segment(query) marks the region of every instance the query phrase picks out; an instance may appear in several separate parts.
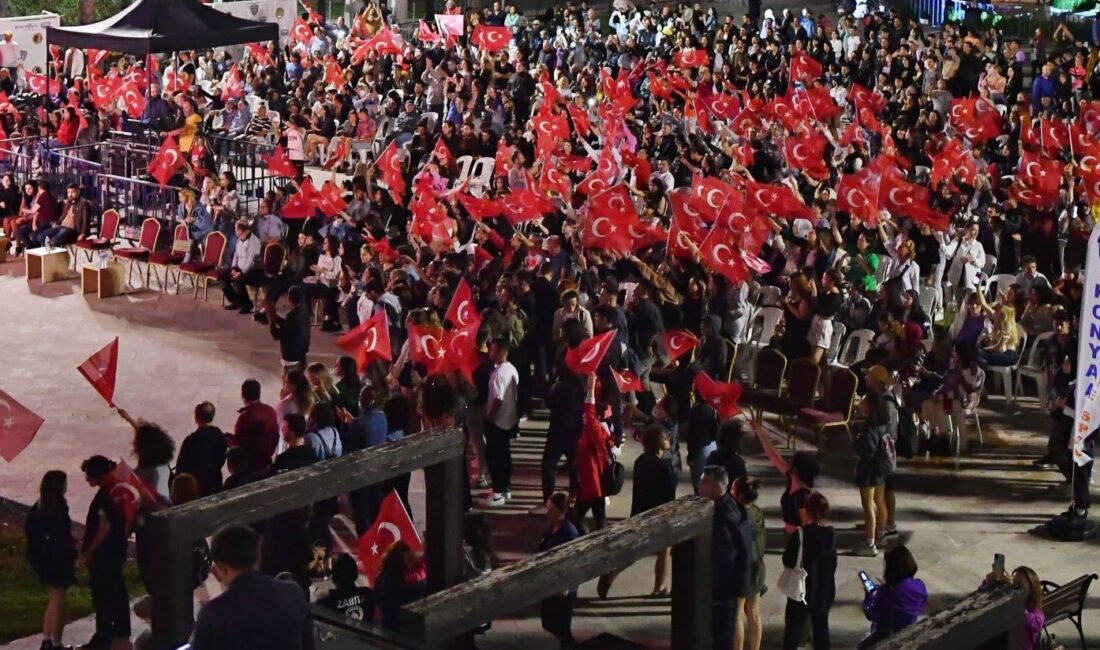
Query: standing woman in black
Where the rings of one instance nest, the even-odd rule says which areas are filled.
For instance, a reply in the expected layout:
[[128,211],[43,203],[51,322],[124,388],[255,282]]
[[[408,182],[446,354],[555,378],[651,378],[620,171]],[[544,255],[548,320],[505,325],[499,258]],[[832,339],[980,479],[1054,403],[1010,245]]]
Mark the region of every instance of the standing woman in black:
[[799,602],[788,598],[785,613],[783,650],[797,650],[805,639],[808,623],[812,632],[814,650],[829,650],[831,646],[828,619],[830,610],[835,599],[835,574],[837,562],[835,530],[823,523],[829,511],[829,503],[821,493],[813,492],[807,499],[801,511],[802,525],[800,534],[791,535],[783,554],[783,566],[789,568],[798,567],[799,561],[806,574],[806,602]]
[[43,617],[43,650],[62,647],[62,637],[64,626],[67,589],[75,584],[75,561],[77,554],[66,498],[67,475],[59,470],[51,470],[46,472],[41,481],[39,500],[31,507],[25,522],[28,562],[48,591],[48,601]]

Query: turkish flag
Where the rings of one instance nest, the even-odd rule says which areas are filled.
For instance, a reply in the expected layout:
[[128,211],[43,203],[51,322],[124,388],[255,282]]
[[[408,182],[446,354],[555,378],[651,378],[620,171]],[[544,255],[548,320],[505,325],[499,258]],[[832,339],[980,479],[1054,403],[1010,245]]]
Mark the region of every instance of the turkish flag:
[[589,116],[586,110],[571,103],[567,105],[567,110],[572,120],[577,133],[583,136],[587,134],[591,128],[591,124]]
[[123,85],[122,79],[118,77],[97,77],[90,81],[90,92],[94,105],[100,110],[107,110],[115,105]]
[[968,140],[976,144],[980,144],[997,137],[1001,134],[1001,118],[995,107],[989,101],[979,98],[962,98],[952,100],[949,113],[949,123],[959,131]]
[[481,319],[478,313],[477,306],[473,298],[472,290],[466,279],[462,277],[453,295],[444,319],[458,329],[481,324]]
[[431,30],[430,26],[423,20],[420,20],[418,28],[417,37],[422,43],[442,42],[445,38],[440,34]]
[[310,176],[306,176],[296,192],[290,195],[283,207],[281,216],[286,219],[307,219],[315,216],[318,206],[316,200],[318,193],[313,184]]
[[673,62],[676,67],[683,68],[689,68],[704,67],[709,64],[709,56],[706,50],[693,48],[681,49],[673,55]]
[[383,237],[376,240],[368,236],[365,238],[364,242],[368,249],[375,253],[384,264],[394,262],[400,257],[387,238]]
[[1100,171],[1095,169],[1081,174],[1081,181],[1082,191],[1091,204],[1100,201]]
[[915,185],[904,180],[898,175],[888,174],[883,177],[880,196],[882,207],[892,212],[906,217],[922,208],[928,208],[929,191],[926,187]]
[[381,174],[381,178],[388,186],[395,203],[404,204],[401,198],[405,191],[406,187],[404,172],[395,141],[391,141],[377,161],[377,165]]
[[639,216],[632,198],[625,185],[618,184],[590,198],[587,203],[587,211],[590,219],[605,216],[610,218],[617,223],[625,224],[638,221]]
[[566,173],[553,164],[546,162],[541,167],[542,172],[539,181],[538,189],[543,193],[554,192],[563,197],[571,197],[573,189],[571,180]]
[[660,99],[671,99],[673,94],[673,89],[668,80],[651,72],[647,73],[649,93],[655,98]]
[[88,48],[86,51],[90,69],[97,69],[98,67],[107,56],[109,51],[105,50],[101,50],[92,48]]
[[811,177],[820,180],[828,176],[829,172],[825,165],[825,152],[827,141],[821,134],[814,131],[795,137],[787,137],[784,142],[784,152],[790,167],[806,171]]
[[630,250],[635,253],[654,245],[667,241],[668,233],[660,223],[653,225],[638,222],[627,225],[627,232],[630,239]]
[[790,219],[803,218],[810,220],[814,218],[812,210],[802,202],[800,198],[790,187],[783,185],[772,185],[750,180],[746,180],[746,191],[748,199],[748,205],[764,214],[779,216]]
[[693,208],[699,213],[705,222],[712,223],[721,216],[730,212],[727,206],[732,202],[741,203],[735,188],[715,177],[706,177],[695,173],[692,180],[691,190],[688,200]]
[[692,333],[686,330],[678,329],[666,331],[662,338],[663,345],[668,355],[669,361],[675,361],[688,352],[694,349],[698,345],[699,341]]
[[787,95],[791,105],[795,112],[805,118],[812,118],[818,121],[827,121],[839,116],[842,111],[825,88],[815,87],[795,89],[792,85],[788,90]]
[[77,368],[80,372],[92,386],[107,402],[109,406],[114,407],[113,399],[116,379],[118,352],[118,336],[113,341],[90,357]]
[[164,75],[164,89],[173,92],[187,92],[190,86],[190,81],[182,77],[174,70],[168,70]]
[[470,44],[484,50],[492,52],[497,52],[506,48],[510,43],[512,39],[512,33],[510,28],[503,26],[490,26],[483,24],[479,24],[474,29],[470,38]]
[[329,170],[346,160],[350,150],[350,137],[335,138],[336,142],[330,148],[327,157],[322,166],[324,170]]
[[700,371],[695,375],[694,387],[700,398],[715,409],[722,420],[727,420],[739,414],[741,410],[738,403],[744,387],[738,382],[729,383],[717,381],[708,376],[705,372]]
[[499,216],[503,213],[503,209],[497,201],[491,199],[475,197],[465,193],[459,193],[454,196],[463,207],[464,207],[471,219],[478,220]]
[[435,374],[444,359],[445,353],[443,349],[444,339],[444,331],[441,327],[410,325],[408,329],[409,336],[408,340],[410,356],[414,364],[418,364],[425,368],[428,376]]
[[122,88],[123,98],[127,113],[130,117],[135,118],[140,117],[144,110],[146,103],[145,95],[141,88],[135,83],[131,81],[124,84]]
[[310,24],[324,26],[324,18],[317,12],[313,8],[306,0],[299,0],[304,7],[306,8],[308,17]]
[[258,43],[249,43],[245,45],[251,53],[253,58],[261,65],[272,65],[273,63],[270,52],[265,47]]
[[431,374],[444,373],[455,371],[461,372],[472,384],[473,373],[481,363],[481,357],[476,347],[476,341],[480,325],[480,320],[467,326],[454,329],[444,332],[442,346],[442,358]]
[[313,38],[313,31],[309,24],[301,18],[297,18],[294,22],[290,34],[290,40],[295,43],[309,44]]
[[526,221],[537,219],[555,209],[553,202],[546,198],[539,195],[530,188],[511,191],[499,199],[504,215],[513,226]]
[[735,286],[739,286],[749,279],[751,274],[750,269],[743,259],[738,236],[731,229],[715,226],[699,247],[699,253],[705,266],[713,272],[723,275]]
[[612,375],[621,393],[640,392],[644,390],[643,386],[639,377],[627,370],[619,371],[613,368],[610,368]]
[[498,142],[496,153],[494,159],[494,177],[507,177],[514,166],[513,158],[514,152],[512,148],[506,145],[502,137]]
[[55,79],[48,79],[45,75],[27,71],[23,74],[25,74],[26,83],[29,90],[39,95],[60,95],[60,83]]
[[232,98],[239,98],[244,96],[244,85],[240,73],[238,64],[234,63],[228,72],[222,86],[221,96],[221,100],[225,102]]
[[180,151],[174,138],[170,135],[165,138],[157,153],[151,161],[148,170],[151,175],[158,180],[161,186],[166,186],[173,176],[185,163],[183,155]]
[[[113,506],[117,508],[123,517],[127,531],[131,530],[139,511],[144,508],[152,508],[162,501],[153,488],[140,479],[124,460],[120,459],[111,473],[104,477],[103,486],[107,489],[109,498]],[[164,499],[169,495],[163,495]]]
[[1039,193],[1056,196],[1061,186],[1064,173],[1064,164],[1045,158],[1028,151],[1023,151],[1020,156],[1018,172],[1018,176],[1025,186]]
[[958,139],[952,138],[939,153],[935,154],[932,160],[932,169],[930,179],[931,186],[936,187],[946,180],[952,179],[956,174],[964,182],[972,184],[976,177],[976,168],[971,154]]
[[679,257],[683,260],[690,260],[696,255],[691,246],[685,244],[683,240],[691,242],[697,246],[706,238],[706,232],[696,210],[690,206],[686,194],[678,188],[669,193],[669,201],[672,206],[672,220],[669,226],[669,254],[675,257]]
[[848,97],[857,109],[867,108],[876,114],[882,112],[885,108],[887,103],[885,98],[881,95],[874,92],[862,85],[857,83],[853,83],[849,91]]
[[325,216],[331,217],[340,214],[347,208],[347,204],[343,196],[341,188],[333,180],[326,180],[323,184],[321,189],[315,194],[317,206]]
[[449,40],[460,38],[464,35],[465,28],[464,23],[464,16],[461,14],[435,14],[435,21],[440,34],[445,36]]
[[0,91],[0,113],[7,112],[14,108],[10,101],[9,97],[4,91]]
[[21,404],[4,391],[0,390],[0,457],[11,463],[30,443],[36,435],[44,420]]
[[[383,27],[375,36],[370,39],[362,46],[380,55],[396,55],[401,54],[404,50],[404,45],[393,31],[387,27]],[[357,57],[359,50],[357,49],[352,58],[353,65],[356,65],[363,60],[363,55]]]
[[297,178],[298,174],[298,169],[290,159],[284,147],[279,144],[274,150],[267,162],[268,169],[275,175],[290,178]]
[[792,81],[800,82],[807,85],[811,82],[821,77],[824,71],[823,66],[803,51],[798,51],[792,59],[790,65],[790,77]]
[[837,189],[837,208],[873,226],[877,225],[878,211],[876,202],[877,192],[869,194],[868,188],[862,182],[859,176],[852,174],[841,174]]
[[373,524],[359,539],[359,551],[360,573],[367,577],[373,587],[382,567],[382,561],[388,550],[397,542],[402,542],[409,546],[415,556],[423,553],[423,542],[404,505],[394,490],[381,503],[378,515]]
[[613,329],[586,339],[566,352],[565,359],[566,366],[577,375],[587,375],[595,373],[602,360],[613,343],[617,333],[617,329]]
[[363,372],[373,360],[392,361],[392,354],[386,313],[384,309],[379,311],[355,328],[338,338],[336,342],[336,346],[355,356],[358,362],[359,371]]

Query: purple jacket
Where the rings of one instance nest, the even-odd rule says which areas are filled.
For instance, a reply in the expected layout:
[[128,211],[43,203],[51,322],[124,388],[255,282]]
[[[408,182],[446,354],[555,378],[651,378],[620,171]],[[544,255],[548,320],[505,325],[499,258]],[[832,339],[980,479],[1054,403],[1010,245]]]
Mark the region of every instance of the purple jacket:
[[872,633],[882,626],[895,633],[914,623],[927,603],[928,595],[924,582],[914,578],[907,578],[895,585],[883,584],[866,595],[863,606],[866,618],[872,622]]

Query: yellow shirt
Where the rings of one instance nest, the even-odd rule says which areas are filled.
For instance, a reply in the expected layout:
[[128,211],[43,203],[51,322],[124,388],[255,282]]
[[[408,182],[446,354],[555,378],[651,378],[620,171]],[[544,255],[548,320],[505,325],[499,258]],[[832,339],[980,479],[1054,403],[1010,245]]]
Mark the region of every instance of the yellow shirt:
[[195,137],[203,121],[202,117],[196,113],[187,117],[183,126],[183,130],[179,138],[179,147],[181,151],[186,153],[190,151]]

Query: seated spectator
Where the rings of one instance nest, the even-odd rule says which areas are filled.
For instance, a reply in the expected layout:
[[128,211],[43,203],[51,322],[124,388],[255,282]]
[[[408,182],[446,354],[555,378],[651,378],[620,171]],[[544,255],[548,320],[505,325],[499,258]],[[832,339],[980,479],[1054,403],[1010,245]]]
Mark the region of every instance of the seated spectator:
[[355,559],[350,555],[345,554],[340,556],[333,564],[332,581],[334,586],[327,593],[316,601],[319,606],[336,611],[342,616],[350,620],[370,622],[374,619],[374,607],[372,590],[367,587],[357,585],[359,574]]
[[918,569],[917,563],[906,546],[900,545],[888,549],[885,553],[883,578],[875,588],[865,594],[863,608],[865,616],[872,624],[871,633],[860,644],[860,648],[869,647],[880,640],[885,639],[915,623],[927,603],[928,595],[923,581],[914,577]]

